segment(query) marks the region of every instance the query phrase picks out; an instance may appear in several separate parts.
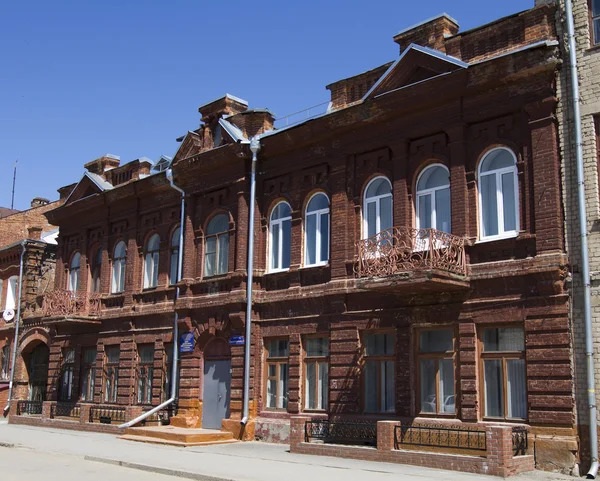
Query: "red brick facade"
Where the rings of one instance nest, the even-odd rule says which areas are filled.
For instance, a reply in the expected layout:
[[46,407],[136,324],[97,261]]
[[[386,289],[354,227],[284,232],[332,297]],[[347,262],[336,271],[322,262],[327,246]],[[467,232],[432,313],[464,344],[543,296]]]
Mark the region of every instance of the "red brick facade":
[[[554,40],[552,7],[541,7],[483,28],[425,45],[442,51],[403,47],[403,58],[376,84],[385,69],[368,72],[359,98],[349,78],[331,88],[335,111],[280,131],[272,131],[272,118],[267,111],[253,111],[228,96],[201,109],[205,125],[185,138],[173,162],[175,183],[185,190],[186,215],[181,296],[175,303],[182,332],[193,332],[197,349],[181,356],[178,423],[194,427],[202,424],[205,353],[219,341],[244,334],[250,156],[248,143],[218,129],[223,116],[247,136],[262,133],[258,164],[255,237],[253,326],[250,389],[251,422],[240,432],[243,384],[243,345],[219,351],[219,359],[231,358],[230,416],[222,426],[240,436],[291,442],[299,450],[314,450],[319,446],[302,447],[289,429],[290,417],[302,414],[320,418],[434,422],[527,424],[534,453],[536,440],[554,436],[576,442],[568,297],[564,282],[568,271],[564,247],[556,121],[555,70],[559,65],[556,45],[538,40]],[[81,255],[77,291],[85,297],[91,290],[96,253],[101,249],[100,288],[95,300],[99,310],[90,312],[92,301],[77,315],[31,318],[31,328],[23,333],[22,352],[46,342],[50,350],[46,401],[57,401],[68,349],[74,349],[71,403],[81,398],[83,348],[96,348],[93,403],[143,407],[140,402],[140,344],[153,344],[152,406],[169,397],[163,388],[167,369],[166,344],[172,342],[175,288],[170,284],[171,238],[179,223],[179,196],[162,173],[139,175],[142,163],[131,165],[131,178],[115,186],[103,168],[92,171],[109,185],[85,176],[64,205],[46,214],[50,222],[60,226],[55,288],[67,289],[74,254]],[[451,234],[459,247],[464,272],[454,273],[442,265],[413,265],[379,277],[361,276],[358,269],[366,215],[365,190],[372,178],[385,177],[391,183],[393,224],[404,232],[417,226],[417,180],[426,167],[435,164],[445,167],[449,174]],[[482,240],[480,166],[487,153],[500,146],[515,155],[517,233],[497,240]],[[511,416],[507,405],[501,417],[486,416],[484,373],[484,332],[489,327],[523,330],[524,349],[498,357],[504,366],[524,366],[524,393],[519,393],[523,416]],[[451,413],[427,414],[420,396],[419,333],[442,328],[452,333],[449,352],[453,375]],[[306,267],[307,202],[315,192],[324,192],[329,200],[330,254],[323,266]],[[384,390],[386,412],[369,412],[368,335],[387,334],[394,341],[382,361],[391,375]],[[327,403],[318,411],[307,407],[307,340],[315,335],[327,338]],[[274,271],[269,265],[272,209],[283,200],[290,206],[290,268]],[[225,272],[210,276],[210,222],[219,214],[226,214],[229,245]],[[157,286],[143,288],[148,239],[156,233],[160,237]],[[491,454],[508,457],[501,467],[489,467],[494,474],[509,475],[532,463],[528,456],[511,464],[506,452],[506,428],[497,428],[501,446]],[[113,400],[109,394],[106,346],[120,346],[118,388]],[[122,240],[126,247],[124,290],[114,293],[115,248]],[[287,341],[287,348],[276,356],[267,349],[270,340]],[[388,446],[382,460],[392,457],[419,464]],[[21,371],[19,397],[26,398],[27,372]],[[362,258],[367,263],[384,259],[383,250]],[[288,371],[266,372],[270,360]],[[276,393],[267,400],[269,378]],[[448,33],[445,28],[431,28],[432,34]],[[497,40],[480,45],[483,37]],[[421,251],[412,249],[410,260]]]

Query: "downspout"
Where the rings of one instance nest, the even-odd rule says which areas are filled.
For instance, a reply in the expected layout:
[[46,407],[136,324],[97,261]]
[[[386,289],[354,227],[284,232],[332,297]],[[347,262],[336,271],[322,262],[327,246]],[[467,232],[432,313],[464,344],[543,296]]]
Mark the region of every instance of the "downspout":
[[250,375],[251,341],[252,305],[253,283],[254,232],[255,203],[256,191],[256,177],[257,155],[261,147],[259,135],[251,138],[250,147],[252,154],[250,188],[248,232],[248,248],[247,271],[247,299],[246,312],[244,366],[243,410],[241,425],[245,426],[248,420],[249,412],[249,391]]
[[574,21],[572,4],[571,0],[565,0],[565,9],[567,28],[571,84],[571,90],[573,101],[573,118],[575,142],[578,191],[578,203],[582,272],[582,276],[584,287],[584,312],[587,378],[587,394],[589,414],[589,429],[591,465],[587,475],[587,479],[595,479],[599,469],[598,454],[597,419],[593,349],[593,338],[591,300],[591,290],[587,230],[587,220],[584,169],[580,106],[580,98]]
[[178,327],[178,314],[176,308],[176,303],[180,294],[180,290],[179,283],[182,278],[183,255],[184,247],[185,200],[185,194],[184,190],[175,185],[173,179],[173,173],[171,168],[166,170],[166,177],[169,181],[172,188],[181,193],[180,223],[178,261],[177,280],[174,301],[173,341],[172,367],[171,382],[171,396],[168,400],[146,412],[134,419],[118,426],[120,428],[127,428],[137,424],[153,414],[163,409],[176,401],[177,397],[179,340]]
[[11,368],[9,384],[8,402],[4,409],[4,416],[9,412],[11,403],[14,380],[14,376],[16,360],[18,339],[19,333],[21,309],[22,289],[23,280],[24,260],[26,249],[26,242],[25,240],[21,243],[22,249],[20,258],[19,275],[19,285],[18,294],[17,311],[15,323],[15,330],[14,343],[12,353]]

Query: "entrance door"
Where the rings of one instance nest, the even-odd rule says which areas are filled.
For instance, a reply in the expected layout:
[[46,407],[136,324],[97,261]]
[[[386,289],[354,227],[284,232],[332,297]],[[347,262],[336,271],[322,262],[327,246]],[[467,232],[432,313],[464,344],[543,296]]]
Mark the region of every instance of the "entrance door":
[[48,374],[49,349],[46,344],[40,344],[30,353],[29,366],[29,400],[34,401],[42,401],[46,400],[46,394]]
[[222,425],[222,420],[229,417],[231,366],[231,360],[209,360],[205,359],[204,366],[203,400],[202,411],[202,427],[208,429],[221,429]]

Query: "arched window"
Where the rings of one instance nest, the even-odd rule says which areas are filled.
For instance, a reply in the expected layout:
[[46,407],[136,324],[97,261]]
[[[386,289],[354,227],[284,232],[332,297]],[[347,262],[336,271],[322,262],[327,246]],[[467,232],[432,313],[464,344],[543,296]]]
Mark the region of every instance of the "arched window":
[[112,272],[112,278],[111,293],[119,293],[124,291],[126,262],[126,246],[124,241],[119,241],[114,250]]
[[76,292],[78,287],[80,267],[81,257],[80,252],[76,252],[72,257],[69,269],[68,290],[72,292]]
[[229,222],[229,218],[227,214],[218,214],[209,223],[206,231],[205,244],[205,253],[204,276],[207,277],[228,273]]
[[328,197],[323,193],[316,193],[310,200],[307,205],[305,219],[305,266],[325,265],[329,259],[329,220],[330,214]]
[[98,248],[95,253],[92,259],[91,268],[91,293],[99,293],[101,289],[101,277],[102,255],[102,249]]
[[290,268],[291,248],[291,206],[286,202],[279,202],[271,212],[269,230],[270,234],[269,243],[270,247],[269,264],[269,271],[274,272],[286,270]]
[[451,207],[450,196],[449,173],[448,169],[444,166],[438,164],[427,167],[418,177],[417,185],[416,209],[417,211],[417,228],[423,229],[432,228],[449,233],[451,232]]
[[495,148],[486,154],[480,164],[479,171],[479,200],[481,231],[480,239],[490,239],[516,236],[519,229],[518,203],[518,186],[516,162],[516,158],[513,152],[506,148]]
[[367,238],[371,237],[387,229],[393,227],[392,200],[392,187],[390,181],[385,177],[377,177],[370,182],[365,191],[365,196],[363,208],[364,230],[363,235]]
[[180,227],[177,227],[174,231],[171,237],[170,250],[170,261],[169,280],[169,284],[173,285],[178,282],[178,267],[179,253],[180,231]]
[[145,251],[144,270],[144,277],[143,288],[152,288],[158,286],[159,257],[160,239],[159,234],[153,234],[147,242]]
[[14,310],[16,309],[17,297],[17,290],[18,276],[13,276],[8,279],[7,285],[6,300],[4,309],[7,310],[11,309]]

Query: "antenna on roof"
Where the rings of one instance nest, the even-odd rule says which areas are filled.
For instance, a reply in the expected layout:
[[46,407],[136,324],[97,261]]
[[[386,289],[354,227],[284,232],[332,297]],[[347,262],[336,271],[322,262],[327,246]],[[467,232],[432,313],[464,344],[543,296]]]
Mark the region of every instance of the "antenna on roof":
[[11,207],[11,211],[14,207],[14,199],[15,187],[17,170],[18,158],[17,158],[15,162],[14,168],[13,181],[12,190]]

